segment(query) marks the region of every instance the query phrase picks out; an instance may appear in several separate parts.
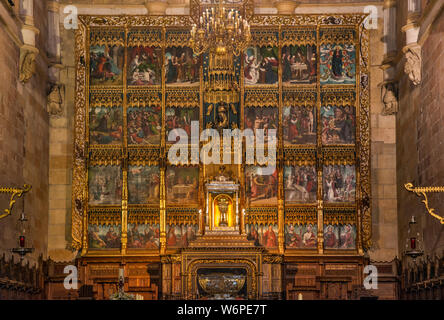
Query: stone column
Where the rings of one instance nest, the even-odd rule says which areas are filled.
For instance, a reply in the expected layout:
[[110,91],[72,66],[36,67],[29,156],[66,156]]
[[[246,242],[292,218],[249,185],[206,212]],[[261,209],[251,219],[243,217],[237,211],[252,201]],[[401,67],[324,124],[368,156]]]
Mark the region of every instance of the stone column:
[[152,0],[146,0],[145,5],[148,11],[148,14],[151,15],[165,15],[168,4],[166,1]]
[[28,82],[35,73],[35,61],[39,51],[36,47],[36,43],[35,38],[40,32],[34,25],[34,11],[33,0],[21,0],[20,5],[20,16],[23,22],[22,30],[23,44],[20,51],[20,81],[24,83]]
[[278,13],[278,14],[287,15],[294,14],[296,8],[299,4],[299,1],[287,0],[282,0],[280,1],[275,1],[274,3],[274,7],[277,9]]
[[59,21],[60,17],[59,12],[59,6],[60,8],[59,0],[53,0],[47,2],[48,14],[48,34],[47,43],[48,53],[48,57],[50,61],[49,72],[49,78],[52,83],[57,84],[59,83],[60,71],[63,67],[61,64],[61,57],[60,34],[60,25]]
[[402,31],[405,33],[406,43],[403,49],[406,61],[404,69],[405,73],[407,74],[414,85],[419,85],[421,82],[421,76],[422,60],[421,47],[418,43],[418,37],[420,29],[419,23],[421,15],[421,5],[420,0],[408,0],[408,12],[407,23],[402,27]]
[[381,115],[390,115],[395,114],[398,110],[398,95],[397,97],[398,85],[394,80],[395,78],[395,61],[397,53],[396,28],[397,4],[395,0],[385,0],[383,10],[384,27],[383,30],[384,58],[381,67],[383,71],[383,82],[379,85],[381,89],[381,100],[384,106]]

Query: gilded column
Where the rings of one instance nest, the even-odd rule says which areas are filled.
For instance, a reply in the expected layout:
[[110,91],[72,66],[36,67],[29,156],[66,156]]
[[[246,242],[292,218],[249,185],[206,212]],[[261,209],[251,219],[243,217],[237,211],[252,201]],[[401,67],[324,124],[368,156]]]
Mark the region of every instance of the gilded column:
[[[166,249],[166,191],[165,176],[167,160],[166,147],[165,115],[166,90],[165,83],[165,74],[162,70],[161,79],[161,91],[162,99],[161,103],[162,115],[161,144],[160,149],[160,160],[159,164],[160,174],[160,206],[159,210],[160,218],[160,253],[165,255]],[[162,57],[166,56],[165,55],[166,39],[166,30],[167,29],[163,28],[162,33]]]
[[[122,201],[121,234],[121,252],[124,256],[126,254],[127,246],[127,231],[128,209],[128,149],[127,147],[128,143],[126,134],[123,135],[122,158]],[[124,56],[123,79],[123,132],[127,133],[127,69],[128,45],[127,47],[128,39],[128,29],[126,26],[125,31],[125,45]]]
[[[284,253],[284,225],[285,221],[284,202],[284,190],[283,183],[284,185],[283,172],[283,165],[284,161],[283,156],[283,139],[282,116],[282,96],[283,92],[282,87],[282,64],[280,63],[278,67],[279,91],[279,95],[278,112],[279,116],[278,135],[278,155],[277,159],[278,181],[278,241],[279,253],[282,254]],[[279,26],[278,44],[278,57],[282,57],[281,34],[281,26]]]

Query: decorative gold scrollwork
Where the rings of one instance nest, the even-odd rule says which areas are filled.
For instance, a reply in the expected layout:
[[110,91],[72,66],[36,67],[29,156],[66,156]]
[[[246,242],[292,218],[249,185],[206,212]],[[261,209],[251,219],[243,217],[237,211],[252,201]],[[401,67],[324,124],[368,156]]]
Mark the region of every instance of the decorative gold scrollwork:
[[435,209],[430,207],[429,204],[428,200],[427,193],[431,193],[444,192],[444,187],[440,186],[436,187],[414,187],[412,183],[407,183],[406,182],[405,187],[408,191],[416,193],[417,196],[421,196],[421,195],[425,198],[422,201],[424,204],[428,213],[435,218],[438,219],[441,224],[444,224],[444,217],[439,215],[435,213]]
[[5,213],[0,215],[0,219],[4,218],[10,215],[11,215],[13,207],[16,201],[16,199],[22,197],[23,195],[31,190],[31,185],[26,184],[25,183],[23,188],[12,188],[4,187],[0,188],[0,193],[4,193],[11,194],[9,205],[9,207],[4,210]]

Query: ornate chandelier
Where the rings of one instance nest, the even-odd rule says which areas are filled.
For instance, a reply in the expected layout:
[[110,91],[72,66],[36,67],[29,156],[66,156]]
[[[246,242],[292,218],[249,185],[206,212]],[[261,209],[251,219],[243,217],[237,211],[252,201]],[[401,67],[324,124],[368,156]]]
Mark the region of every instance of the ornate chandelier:
[[231,9],[227,10],[222,4],[223,0],[219,0],[219,6],[205,9],[199,19],[199,25],[194,24],[191,31],[191,46],[195,54],[199,55],[205,52],[209,49],[220,56],[230,52],[237,56],[242,52],[249,42],[251,38],[250,27],[248,21],[241,16],[239,11],[235,9]]

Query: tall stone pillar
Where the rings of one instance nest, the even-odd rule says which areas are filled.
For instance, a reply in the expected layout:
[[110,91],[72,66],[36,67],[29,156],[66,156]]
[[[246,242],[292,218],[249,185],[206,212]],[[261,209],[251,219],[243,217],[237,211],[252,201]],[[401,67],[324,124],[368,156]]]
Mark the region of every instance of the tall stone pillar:
[[21,0],[20,5],[20,16],[23,22],[22,30],[21,31],[23,39],[23,44],[20,51],[20,74],[19,78],[22,83],[25,83],[29,81],[35,73],[36,63],[35,64],[36,57],[39,53],[39,51],[36,47],[36,36],[41,32],[34,25],[34,5],[33,0]]
[[421,15],[421,0],[408,0],[408,12],[407,23],[402,28],[402,30],[405,34],[406,43],[403,49],[404,55],[406,60],[404,70],[414,85],[419,85],[421,82],[421,76],[422,60],[421,47],[418,43],[418,37],[420,29],[419,23]]
[[384,106],[382,111],[382,115],[394,115],[398,110],[398,84],[394,81],[396,72],[395,67],[395,61],[397,53],[396,28],[397,6],[397,2],[394,0],[384,0],[383,14],[384,24],[383,31],[384,59],[381,68],[384,72],[383,77],[383,81],[380,85],[381,89],[381,100]]

